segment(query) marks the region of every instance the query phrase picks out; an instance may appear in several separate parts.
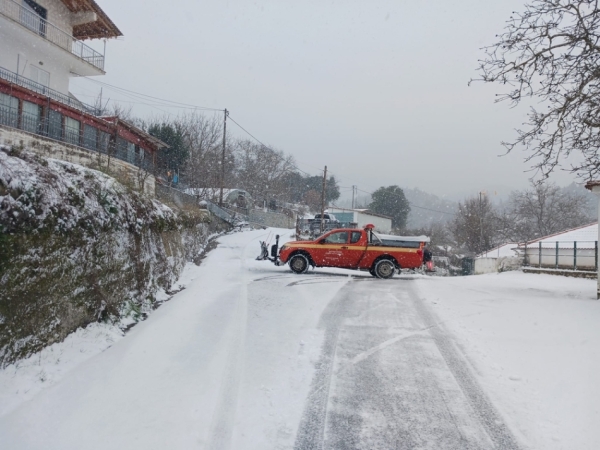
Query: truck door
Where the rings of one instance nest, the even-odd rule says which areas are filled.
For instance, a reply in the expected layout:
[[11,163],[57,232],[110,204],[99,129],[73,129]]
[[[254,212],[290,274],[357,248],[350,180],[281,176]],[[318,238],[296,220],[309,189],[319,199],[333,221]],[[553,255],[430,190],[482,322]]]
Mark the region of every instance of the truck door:
[[316,261],[314,262],[318,265],[333,267],[350,267],[345,262],[345,253],[347,253],[349,235],[348,231],[340,231],[329,234],[319,241],[320,246],[317,250],[317,259],[321,259],[321,262]]
[[345,248],[345,256],[348,263],[346,267],[350,267],[354,268],[358,266],[358,264],[362,257],[366,248],[366,236],[364,231],[357,230],[350,232],[350,238],[349,243],[347,246],[347,251]]

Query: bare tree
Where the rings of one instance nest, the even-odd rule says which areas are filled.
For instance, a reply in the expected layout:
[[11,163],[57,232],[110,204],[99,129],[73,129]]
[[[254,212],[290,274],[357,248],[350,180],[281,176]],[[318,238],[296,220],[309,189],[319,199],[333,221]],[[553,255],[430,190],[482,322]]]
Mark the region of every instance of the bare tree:
[[508,101],[513,107],[528,97],[536,99],[541,105],[538,109],[532,108],[524,129],[518,130],[517,140],[502,143],[510,151],[520,144],[530,152],[527,158],[543,180],[566,158],[574,153],[579,155],[571,163],[570,170],[583,178],[590,179],[600,174],[600,160],[598,151],[600,146],[600,14],[597,0],[533,0],[522,13],[515,11],[508,21],[505,30],[494,44],[485,48],[486,56],[480,63],[481,80],[511,86],[509,91],[499,95],[497,101]]
[[531,189],[522,191],[515,191],[511,193],[508,207],[499,217],[500,228],[507,240],[521,242],[548,235],[586,224],[592,221],[588,213],[587,199],[583,193],[574,193],[560,188],[554,184],[541,183],[534,185]]
[[[222,174],[221,166],[223,157],[222,139],[223,133],[222,120],[215,116],[209,117],[196,113],[192,113],[178,118],[177,121],[183,134],[185,144],[189,150],[189,157],[183,175],[187,185],[196,190],[197,194],[204,198],[212,197],[214,190],[220,186],[220,178]],[[234,143],[229,139],[226,143],[226,153],[225,157],[226,171],[226,185],[231,185],[234,170],[233,157],[233,151]]]
[[480,193],[479,196],[466,199],[463,204],[459,202],[457,214],[453,220],[449,223],[448,227],[457,246],[464,248],[470,252],[477,254],[481,253],[492,248],[496,245],[497,233],[497,225],[496,214],[492,204],[488,197]]
[[292,156],[286,155],[281,151],[274,150],[265,146],[247,140],[238,142],[236,154],[237,170],[237,177],[239,186],[248,191],[256,200],[263,198],[264,200],[276,198],[287,200],[284,195],[286,189],[283,182],[286,175],[296,170],[294,160]]

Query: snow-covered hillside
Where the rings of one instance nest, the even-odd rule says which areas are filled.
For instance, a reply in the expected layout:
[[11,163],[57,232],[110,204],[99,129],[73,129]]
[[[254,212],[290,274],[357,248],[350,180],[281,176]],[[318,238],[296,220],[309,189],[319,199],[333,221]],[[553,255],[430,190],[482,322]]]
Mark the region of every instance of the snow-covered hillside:
[[118,321],[125,317],[137,319],[152,308],[158,290],[169,290],[186,263],[202,249],[210,232],[207,215],[200,211],[176,211],[121,184],[107,174],[70,163],[41,157],[19,147],[4,148],[0,149],[0,324],[0,366],[39,350],[45,346],[61,340],[78,328],[99,320]]

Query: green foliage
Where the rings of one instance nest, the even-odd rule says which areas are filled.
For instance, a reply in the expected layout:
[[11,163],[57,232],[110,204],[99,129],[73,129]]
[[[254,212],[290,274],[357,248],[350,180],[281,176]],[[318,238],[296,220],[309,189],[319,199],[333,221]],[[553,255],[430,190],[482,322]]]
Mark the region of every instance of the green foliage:
[[405,228],[408,215],[410,211],[410,206],[401,187],[394,185],[393,186],[381,187],[372,194],[372,201],[369,205],[369,209],[373,212],[391,217],[392,219],[392,227],[395,229],[401,229]]
[[[292,202],[303,202],[306,196],[310,191],[317,192],[320,197],[322,191],[323,177],[321,176],[305,176],[297,172],[293,172],[286,175],[284,182]],[[334,176],[330,176],[327,181],[325,200],[327,204],[328,204],[336,200],[340,197],[340,192],[338,183]]]
[[176,124],[163,123],[150,126],[147,132],[165,143],[170,147],[159,150],[157,157],[157,161],[158,167],[162,170],[179,170],[184,168],[185,164],[189,157],[189,148],[185,145],[183,133],[179,126]]

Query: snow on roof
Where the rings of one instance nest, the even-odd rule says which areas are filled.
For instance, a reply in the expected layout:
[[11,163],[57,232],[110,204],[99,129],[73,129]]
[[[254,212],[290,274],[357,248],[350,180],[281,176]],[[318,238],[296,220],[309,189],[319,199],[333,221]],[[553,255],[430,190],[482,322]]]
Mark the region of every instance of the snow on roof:
[[[587,247],[594,247],[593,243],[598,240],[598,223],[595,223],[563,231],[552,235],[546,236],[542,238],[530,241],[526,245],[529,246],[538,246],[541,241],[543,248],[554,247],[558,241],[561,248],[573,248],[573,243],[576,241],[583,244]],[[582,244],[577,246],[583,248]],[[525,245],[521,244],[520,247],[524,247]]]
[[515,250],[518,246],[518,243],[506,243],[479,255],[475,258],[492,258],[509,257],[513,257],[518,255]]

